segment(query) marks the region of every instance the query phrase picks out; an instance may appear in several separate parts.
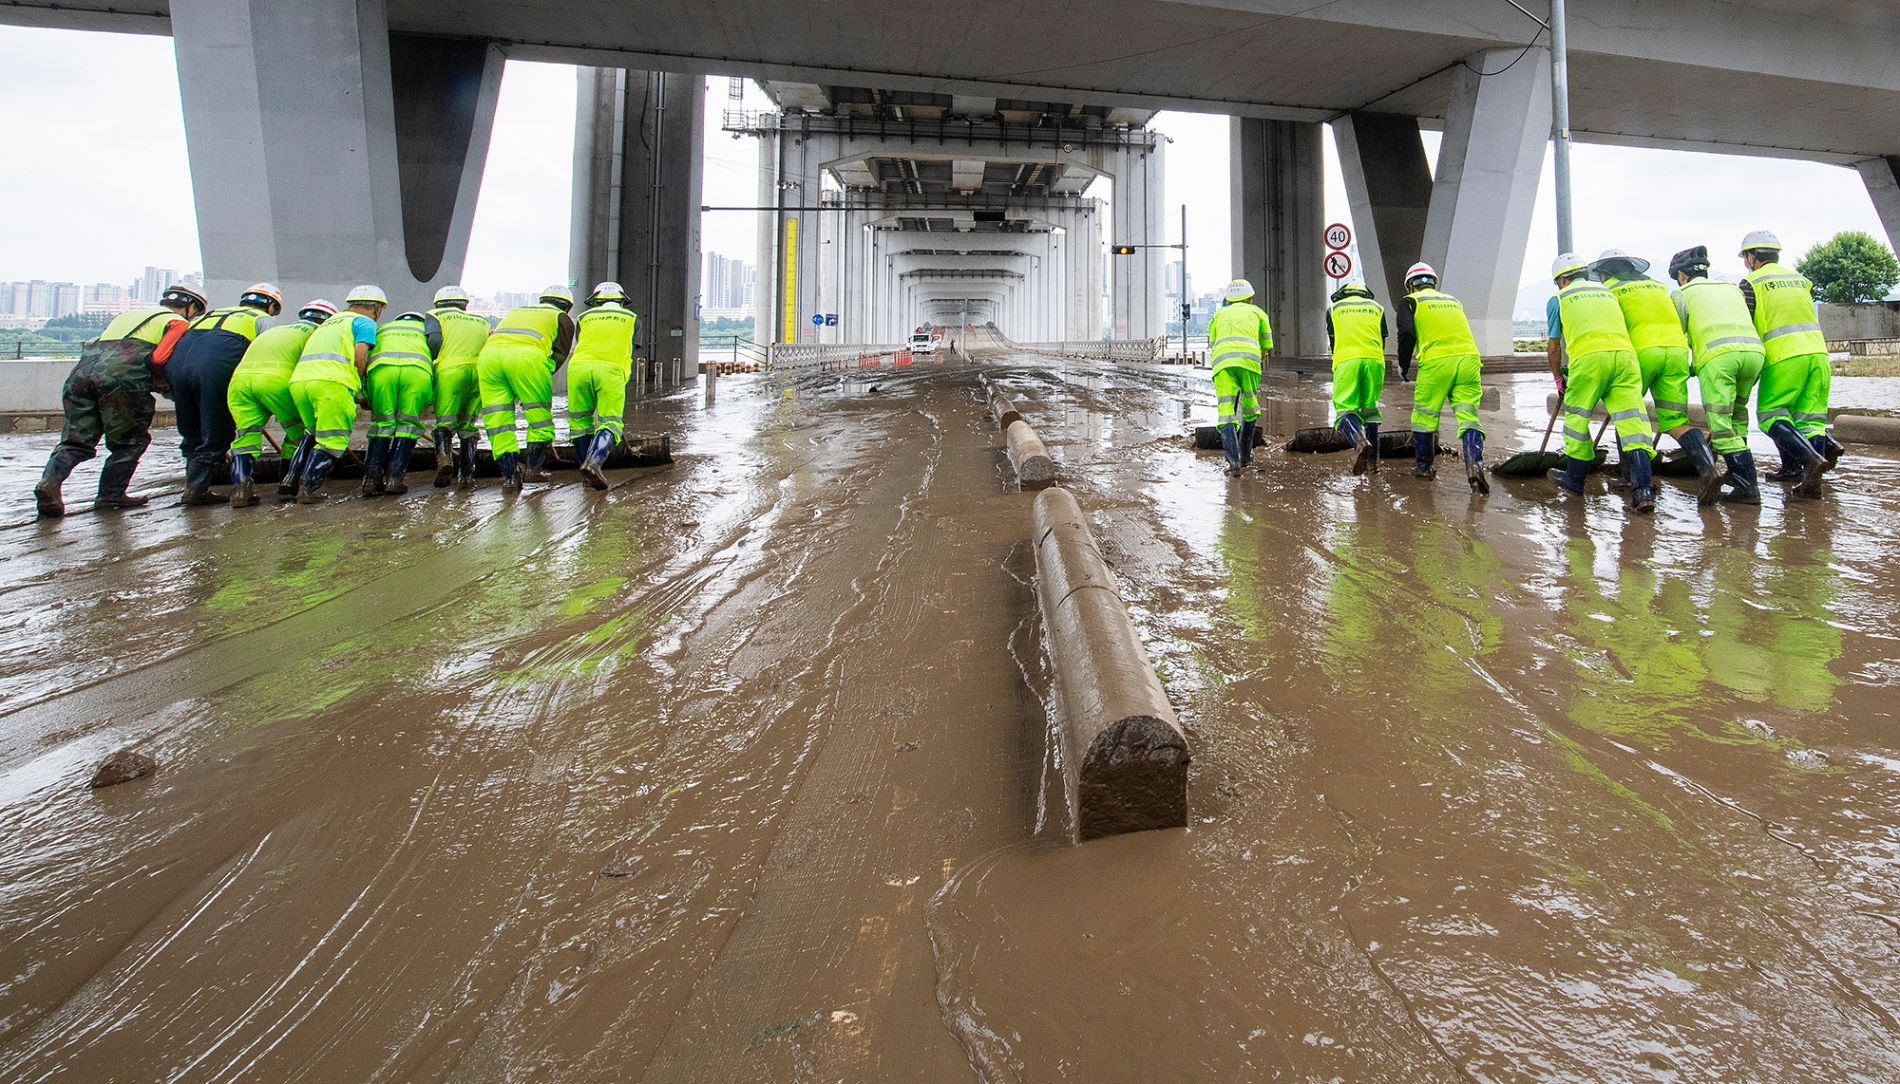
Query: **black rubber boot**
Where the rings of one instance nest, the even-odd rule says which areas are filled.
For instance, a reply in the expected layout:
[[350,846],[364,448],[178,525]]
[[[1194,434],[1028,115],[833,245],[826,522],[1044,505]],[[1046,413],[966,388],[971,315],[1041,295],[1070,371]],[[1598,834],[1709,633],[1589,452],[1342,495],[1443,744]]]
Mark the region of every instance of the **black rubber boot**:
[[300,504],[314,504],[322,502],[327,496],[319,491],[334,467],[337,457],[323,448],[314,448],[300,479],[296,501]]
[[599,433],[589,433],[572,439],[570,443],[577,466],[584,463]]
[[93,505],[95,511],[123,510],[144,507],[149,501],[150,497],[130,495],[127,491],[137,466],[137,462],[116,464],[108,462],[101,472],[99,487]]
[[62,480],[43,477],[34,490],[37,518],[62,518],[65,513],[62,491]]
[[1480,430],[1466,430],[1461,436],[1461,440],[1468,483],[1473,493],[1480,496],[1489,496],[1490,488],[1483,462],[1484,435]]
[[1230,476],[1237,476],[1241,471],[1240,460],[1238,426],[1232,423],[1218,426],[1221,437],[1225,460],[1225,473]]
[[229,500],[231,507],[236,508],[250,507],[257,504],[254,481],[254,455],[243,453],[234,453],[232,460],[232,490]]
[[502,475],[503,489],[519,489],[522,483],[519,475],[518,466],[519,455],[515,451],[496,455],[496,464]]
[[1355,414],[1348,412],[1340,415],[1335,424],[1336,429],[1357,451],[1352,467],[1352,475],[1357,476],[1365,474],[1370,468],[1376,449],[1373,442],[1368,436],[1366,428]]
[[407,493],[406,477],[409,461],[417,438],[412,437],[393,438],[388,452],[387,471],[384,492],[391,495],[401,495]]
[[1829,465],[1830,470],[1837,465],[1839,460],[1845,451],[1845,446],[1836,440],[1829,434],[1824,434],[1810,439],[1810,443],[1823,457]]
[[1436,432],[1427,433],[1413,432],[1416,461],[1412,475],[1427,480],[1435,478],[1435,470],[1433,463],[1436,453]]
[[382,495],[386,490],[385,476],[387,469],[392,439],[385,437],[373,437],[368,439],[368,445],[365,456],[365,468],[360,491],[363,496]]
[[314,437],[307,435],[302,437],[290,458],[283,463],[277,493],[280,500],[295,500],[302,473],[315,449]]
[[1378,473],[1381,455],[1380,440],[1380,423],[1369,423],[1364,426],[1370,450],[1370,460],[1368,471],[1374,474]]
[[1584,495],[1584,487],[1591,461],[1566,456],[1564,468],[1550,470],[1547,475],[1560,491],[1578,496]]
[[458,487],[473,486],[478,449],[477,437],[471,434],[460,439],[456,462],[457,471],[455,480]]
[[527,445],[525,460],[521,474],[521,482],[547,482],[552,479],[544,468],[552,448],[552,442],[531,441]]
[[1724,457],[1728,470],[1724,480],[1730,491],[1722,496],[1724,502],[1758,506],[1761,502],[1756,470],[1751,451],[1744,450],[1738,453],[1727,453]]
[[1795,495],[1810,499],[1819,499],[1822,495],[1822,477],[1830,468],[1830,464],[1808,441],[1800,436],[1791,423],[1785,420],[1778,420],[1770,427],[1769,434],[1781,451],[1785,464],[1798,465],[1802,470],[1801,478],[1792,491]]
[[436,457],[436,471],[433,481],[433,487],[439,489],[448,488],[454,480],[456,457],[453,431],[446,427],[437,427],[432,434]]
[[602,469],[616,442],[615,434],[603,431],[595,434],[586,444],[587,450],[579,459],[580,471],[584,481],[592,488],[598,491],[603,491],[609,488]]
[[1689,452],[1695,464],[1699,480],[1698,503],[1703,506],[1714,505],[1721,494],[1724,478],[1718,470],[1714,453],[1704,433],[1697,429],[1690,429],[1680,440],[1681,445]]
[[1243,469],[1251,465],[1258,427],[1256,422],[1250,421],[1242,421],[1240,428],[1238,447],[1240,458],[1240,463]]
[[1636,449],[1626,449],[1622,458],[1629,463],[1630,488],[1629,497],[1630,508],[1638,515],[1652,514],[1655,506],[1655,490],[1653,484],[1651,456],[1647,451]]
[[209,465],[198,459],[187,459],[186,464],[186,486],[179,503],[184,506],[206,506],[225,503],[225,499],[212,493],[210,488],[211,474]]

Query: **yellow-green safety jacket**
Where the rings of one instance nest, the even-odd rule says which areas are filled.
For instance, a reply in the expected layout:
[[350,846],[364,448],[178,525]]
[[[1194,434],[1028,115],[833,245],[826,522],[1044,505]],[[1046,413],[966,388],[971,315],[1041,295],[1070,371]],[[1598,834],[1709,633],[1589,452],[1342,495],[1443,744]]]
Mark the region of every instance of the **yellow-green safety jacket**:
[[380,326],[368,362],[368,369],[372,371],[385,366],[407,366],[430,371],[434,357],[424,323],[412,319],[399,319]]
[[1211,317],[1208,328],[1212,370],[1217,373],[1225,368],[1240,368],[1257,374],[1262,372],[1264,358],[1274,345],[1270,320],[1264,310],[1247,301],[1227,303]]
[[347,310],[328,319],[310,335],[291,380],[294,384],[314,380],[330,380],[344,385],[354,393],[361,389],[361,380],[355,365],[356,342],[353,331],[354,321],[363,315]]
[[1329,329],[1332,336],[1332,361],[1337,362],[1368,360],[1383,360],[1385,355],[1386,324],[1383,307],[1370,298],[1349,295],[1332,304],[1328,312]]
[[589,310],[579,318],[577,341],[574,351],[569,360],[570,370],[596,365],[611,367],[623,373],[630,372],[637,317],[631,310],[618,303],[609,302]]
[[1606,281],[1606,285],[1618,302],[1623,312],[1627,332],[1634,348],[1638,351],[1661,347],[1683,349],[1688,345],[1668,287],[1653,279],[1639,277],[1634,279]]
[[235,372],[241,374],[264,377],[286,383],[296,366],[309,337],[317,328],[316,324],[307,320],[300,320],[294,323],[269,329],[259,334],[245,353]]
[[441,327],[442,347],[434,365],[438,371],[475,365],[489,337],[490,327],[488,319],[452,306],[442,306],[431,310],[429,315],[435,317]]
[[1755,294],[1754,325],[1764,345],[1768,363],[1772,364],[1790,357],[1826,352],[1826,343],[1812,294],[1813,286],[1808,279],[1774,262],[1757,269],[1744,276]]
[[1569,358],[1574,359],[1598,352],[1616,350],[1634,353],[1635,349],[1619,301],[1613,293],[1601,284],[1580,279],[1558,291],[1563,346]]
[[1699,369],[1714,359],[1731,352],[1744,350],[1762,352],[1763,346],[1739,287],[1734,284],[1704,277],[1694,279],[1674,292],[1675,305],[1693,352],[1693,367]]
[[1479,355],[1479,350],[1462,303],[1453,296],[1433,288],[1416,290],[1407,297],[1411,303],[1416,357],[1418,366],[1443,358]]

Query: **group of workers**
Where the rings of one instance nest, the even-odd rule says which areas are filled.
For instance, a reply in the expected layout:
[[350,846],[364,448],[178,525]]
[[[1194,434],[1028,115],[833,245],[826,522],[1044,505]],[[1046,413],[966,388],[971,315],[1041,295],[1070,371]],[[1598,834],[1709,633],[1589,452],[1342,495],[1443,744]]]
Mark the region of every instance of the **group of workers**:
[[[1795,496],[1816,500],[1844,448],[1827,432],[1830,366],[1810,281],[1779,263],[1782,245],[1772,233],[1758,230],[1744,238],[1740,255],[1749,272],[1739,285],[1712,278],[1705,245],[1678,252],[1668,266],[1674,289],[1648,276],[1649,262],[1621,250],[1606,251],[1594,262],[1563,253],[1551,268],[1557,292],[1547,305],[1548,359],[1562,402],[1564,463],[1547,474],[1559,492],[1580,495],[1598,452],[1588,424],[1600,403],[1616,430],[1630,510],[1640,515],[1654,511],[1653,467],[1658,431],[1671,435],[1697,468],[1699,503],[1760,504],[1759,477],[1746,441],[1751,393],[1757,395],[1756,423],[1781,452],[1781,467],[1767,478],[1792,483]],[[1480,404],[1481,355],[1461,302],[1439,289],[1436,270],[1421,262],[1407,270],[1398,348],[1400,374],[1415,378],[1412,417],[1416,478],[1433,479],[1443,407],[1452,404],[1468,483],[1475,495],[1489,494]],[[1335,428],[1357,451],[1352,473],[1377,472],[1389,322],[1370,288],[1351,283],[1335,291],[1326,319],[1332,354]],[[1210,352],[1227,473],[1237,475],[1252,459],[1262,361],[1272,347],[1272,329],[1245,279],[1234,281],[1209,326]],[[1689,424],[1688,384],[1697,378],[1709,432]],[[1652,430],[1644,397],[1654,403],[1656,423]]]
[[[150,498],[128,493],[128,484],[149,442],[157,392],[173,398],[185,470],[184,505],[257,505],[255,470],[273,418],[284,430],[279,498],[309,504],[325,499],[324,484],[346,451],[361,408],[371,412],[362,491],[365,495],[404,494],[410,455],[424,432],[424,411],[434,408],[435,487],[472,485],[483,430],[506,489],[544,480],[554,441],[552,377],[566,362],[570,440],[583,479],[595,490],[608,488],[602,469],[621,436],[638,321],[620,284],[605,281],[595,287],[577,321],[572,292],[556,285],[540,293],[537,304],[513,309],[495,325],[466,309],[471,298],[457,285],[438,289],[429,312],[406,312],[381,323],[388,301],[383,289],[368,284],[349,291],[343,308],[314,299],[298,310],[296,321],[273,326],[284,307],[280,290],[268,283],[253,285],[232,306],[213,310],[202,293],[182,284],[165,290],[157,306],[120,315],[86,346],[63,388],[64,427],[34,493],[40,517],[64,516],[63,482],[105,440],[109,453],[93,508],[104,510],[142,507]],[[525,455],[516,431],[517,408],[526,420]],[[212,492],[228,469],[229,494]]]

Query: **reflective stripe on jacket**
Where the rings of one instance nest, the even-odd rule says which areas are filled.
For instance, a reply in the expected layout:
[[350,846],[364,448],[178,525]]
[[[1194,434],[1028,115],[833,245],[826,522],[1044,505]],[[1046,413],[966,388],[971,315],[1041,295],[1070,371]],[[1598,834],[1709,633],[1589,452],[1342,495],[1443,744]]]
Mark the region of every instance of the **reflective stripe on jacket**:
[[1264,357],[1273,344],[1270,322],[1264,310],[1248,302],[1228,303],[1213,315],[1208,326],[1212,370],[1216,372],[1229,367],[1236,367],[1257,373],[1262,371]]
[[1565,353],[1572,359],[1608,350],[1635,351],[1618,299],[1610,290],[1595,282],[1579,280],[1557,292]]

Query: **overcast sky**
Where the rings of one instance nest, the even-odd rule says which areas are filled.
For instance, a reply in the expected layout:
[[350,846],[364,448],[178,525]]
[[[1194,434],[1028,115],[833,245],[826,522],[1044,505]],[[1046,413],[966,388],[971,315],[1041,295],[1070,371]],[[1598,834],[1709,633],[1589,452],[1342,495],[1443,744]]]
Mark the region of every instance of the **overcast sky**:
[[[128,283],[148,264],[188,271],[201,269],[171,39],[0,27],[0,117],[7,117],[8,153],[0,156],[0,278]],[[1805,162],[1582,145],[1573,154],[1577,244],[1585,255],[1620,246],[1659,263],[1692,244],[1709,244],[1717,272],[1739,276],[1738,241],[1749,229],[1772,228],[1796,255],[1843,229],[1885,235],[1857,173],[1850,169]],[[566,278],[572,128],[549,121],[575,113],[575,71],[566,66],[508,63],[492,138],[497,145],[520,141],[549,147],[547,157],[510,156],[490,159],[475,220],[463,285],[473,292],[526,291]],[[1227,118],[1164,112],[1152,126],[1172,139],[1166,150],[1166,241],[1177,241],[1180,205],[1189,207],[1189,269],[1195,292],[1213,291],[1229,277]],[[720,132],[722,114],[730,105],[726,78],[709,79],[704,204],[749,205],[757,201],[755,142]],[[1524,270],[1520,309],[1541,300],[1555,248],[1554,197],[1547,160]],[[755,215],[716,213],[704,216],[703,248],[750,261],[754,256]],[[1329,131],[1327,141],[1327,218],[1351,222]],[[761,108],[765,98],[748,83],[744,107]]]

